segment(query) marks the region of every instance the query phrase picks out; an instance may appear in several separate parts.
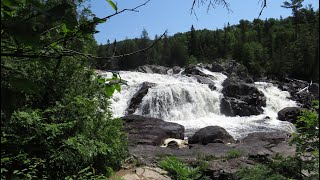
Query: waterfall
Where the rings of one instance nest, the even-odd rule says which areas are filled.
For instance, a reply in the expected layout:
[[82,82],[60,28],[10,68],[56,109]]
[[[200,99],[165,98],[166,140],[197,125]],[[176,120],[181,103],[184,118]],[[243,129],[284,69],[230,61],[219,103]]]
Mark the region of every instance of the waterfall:
[[[277,112],[285,107],[292,106],[297,106],[295,102],[288,99],[290,95],[287,91],[282,91],[271,83],[261,82],[255,82],[255,86],[266,96],[266,106],[263,114],[259,115],[243,117],[238,116],[234,117],[228,117],[220,113],[220,103],[223,96],[222,92],[222,83],[227,77],[221,73],[216,72],[212,72],[206,69],[198,69],[212,78],[217,90],[211,90],[207,84],[202,84],[197,82],[196,78],[187,76],[182,74],[171,74],[166,75],[158,74],[150,74],[138,72],[120,71],[119,74],[123,80],[128,81],[128,85],[122,85],[121,93],[116,92],[111,100],[112,104],[111,108],[115,117],[120,117],[124,116],[132,96],[138,91],[143,82],[148,82],[155,83],[155,86],[151,87],[145,96],[134,114],[158,118],[183,125],[186,129],[186,135],[192,134],[197,130],[206,126],[215,125],[223,127],[236,139],[241,138],[250,133],[255,132],[281,130],[290,132],[294,131],[294,127],[291,123],[277,120]],[[111,76],[111,73],[104,73],[103,76]]]

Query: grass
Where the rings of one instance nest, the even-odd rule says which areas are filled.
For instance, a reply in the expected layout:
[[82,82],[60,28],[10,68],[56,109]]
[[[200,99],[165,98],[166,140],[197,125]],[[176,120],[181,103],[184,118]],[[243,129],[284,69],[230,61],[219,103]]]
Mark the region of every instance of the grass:
[[231,159],[239,157],[242,155],[242,152],[236,149],[232,149],[228,151],[226,157],[227,159]]

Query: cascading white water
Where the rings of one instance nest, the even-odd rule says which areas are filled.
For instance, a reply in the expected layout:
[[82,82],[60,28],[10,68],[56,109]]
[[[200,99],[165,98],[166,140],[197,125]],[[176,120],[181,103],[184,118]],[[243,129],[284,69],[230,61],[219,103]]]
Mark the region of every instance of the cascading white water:
[[[112,102],[112,110],[115,117],[125,116],[125,112],[133,95],[138,91],[143,82],[149,82],[157,84],[151,87],[134,114],[158,118],[183,125],[186,129],[186,135],[193,133],[198,129],[211,125],[217,125],[224,128],[236,139],[241,138],[252,132],[280,130],[289,131],[293,131],[294,127],[290,123],[277,120],[277,112],[285,107],[292,106],[296,106],[295,102],[288,99],[290,93],[282,91],[270,83],[260,82],[255,83],[256,87],[263,92],[267,99],[267,105],[264,109],[264,113],[260,115],[244,117],[228,117],[220,113],[220,102],[223,96],[221,92],[223,82],[227,77],[221,73],[214,72],[204,69],[199,69],[204,73],[211,76],[214,83],[217,89],[213,91],[205,84],[199,84],[195,78],[179,74],[164,75],[158,74],[150,74],[137,72],[121,71],[119,73],[122,79],[128,80],[128,86],[123,85],[120,93],[116,92],[113,97]],[[111,77],[111,73],[106,73],[102,75]]]

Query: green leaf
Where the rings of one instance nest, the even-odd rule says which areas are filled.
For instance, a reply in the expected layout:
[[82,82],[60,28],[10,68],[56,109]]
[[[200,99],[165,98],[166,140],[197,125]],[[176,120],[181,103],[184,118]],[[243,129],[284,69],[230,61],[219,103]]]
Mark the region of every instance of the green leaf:
[[61,26],[61,28],[63,33],[65,34],[71,31],[67,28],[67,27],[65,23]]
[[107,0],[107,1],[112,7],[115,11],[117,11],[117,7],[112,0]]
[[121,87],[120,84],[114,84],[115,89],[119,92],[121,91]]
[[105,91],[108,97],[111,97],[113,94],[115,90],[115,87],[114,86],[106,85],[105,87]]
[[97,81],[100,83],[105,84],[106,80],[105,82],[105,79],[101,78],[97,78]]

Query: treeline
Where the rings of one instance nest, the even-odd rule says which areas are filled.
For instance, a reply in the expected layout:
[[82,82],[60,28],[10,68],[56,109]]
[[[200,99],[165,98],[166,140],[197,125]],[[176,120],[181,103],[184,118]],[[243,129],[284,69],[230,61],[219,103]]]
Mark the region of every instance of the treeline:
[[[319,81],[319,10],[314,10],[310,4],[308,7],[292,9],[292,16],[278,19],[270,18],[265,20],[255,19],[251,22],[246,20],[240,20],[239,24],[235,25],[229,25],[229,22],[223,29],[211,30],[197,30],[192,26],[190,31],[185,33],[178,33],[170,37],[166,36],[147,52],[112,60],[108,65],[104,60],[97,61],[97,68],[104,69],[129,70],[145,64],[154,64],[168,66],[183,66],[194,63],[210,63],[215,62],[219,59],[234,59],[240,62],[247,67],[253,76],[289,77],[307,80]],[[129,53],[149,46],[155,41],[150,39],[146,30],[144,29],[140,38],[129,39],[119,42],[109,42],[105,45],[100,45],[96,52],[98,56],[108,57],[113,55]],[[158,39],[157,35],[154,39]]]

